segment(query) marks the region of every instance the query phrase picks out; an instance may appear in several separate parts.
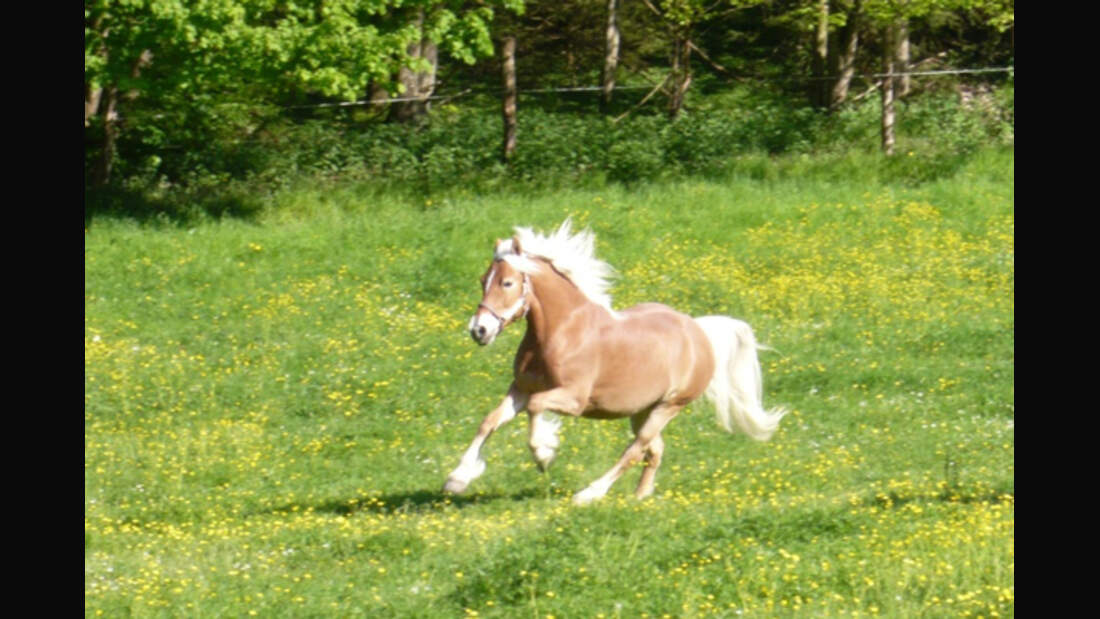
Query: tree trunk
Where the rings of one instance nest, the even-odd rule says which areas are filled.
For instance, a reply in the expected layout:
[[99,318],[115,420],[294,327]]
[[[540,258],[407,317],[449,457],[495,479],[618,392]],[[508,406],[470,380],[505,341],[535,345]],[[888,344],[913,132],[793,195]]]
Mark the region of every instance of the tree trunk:
[[[89,127],[91,123],[91,119],[98,114],[103,92],[103,86],[94,86],[89,82],[85,87],[85,128]],[[105,44],[101,41],[98,49],[96,53],[103,61],[106,65],[108,58],[108,53]],[[101,15],[94,20],[91,26],[92,32],[99,32],[102,25],[103,15]],[[110,28],[105,28],[100,34],[101,39],[105,39],[109,36]]]
[[847,98],[851,82],[855,72],[855,62],[859,45],[859,31],[862,17],[861,12],[862,0],[855,0],[845,24],[838,34],[839,42],[833,53],[831,66],[832,72],[837,78],[831,88],[829,107],[834,108],[844,102]]
[[892,156],[895,150],[895,61],[896,57],[894,45],[895,37],[895,28],[888,25],[885,29],[885,37],[886,43],[884,47],[883,64],[882,105],[881,128],[881,137],[882,149],[885,155]]
[[516,36],[509,35],[504,38],[502,48],[502,74],[504,85],[504,94],[502,108],[504,131],[502,149],[502,159],[506,164],[512,157],[516,148],[517,108],[517,88],[515,59],[516,47]]
[[674,36],[674,44],[672,58],[672,77],[671,84],[672,90],[669,100],[668,112],[670,120],[676,120],[681,110],[685,94],[692,80],[690,68],[690,56],[691,42],[689,37],[677,32]]
[[398,74],[398,81],[403,87],[403,92],[396,98],[412,100],[395,101],[390,110],[390,119],[399,122],[408,122],[424,116],[429,109],[428,98],[434,93],[436,74],[438,63],[438,49],[435,43],[423,37],[424,14],[422,9],[418,12],[416,23],[422,37],[408,45],[407,52],[411,59],[423,59],[430,65],[427,71],[419,72],[409,67],[402,67]]
[[812,75],[810,94],[811,104],[820,107],[829,106],[830,94],[830,87],[825,74],[828,63],[828,53],[829,49],[828,40],[829,0],[818,0],[818,17],[811,71]]
[[429,64],[429,70],[418,74],[418,94],[424,99],[421,104],[423,112],[430,110],[430,103],[429,98],[434,94],[438,69],[438,44],[427,39],[422,39],[420,46],[420,57],[426,60]]
[[[896,24],[895,39],[895,70],[900,73],[907,73],[910,69],[910,52],[908,19],[900,17]],[[899,75],[896,81],[897,98],[905,97],[911,91],[911,79],[909,74]]]
[[369,83],[367,89],[367,97],[371,104],[369,108],[372,114],[377,114],[378,117],[384,117],[388,112],[387,107],[390,96],[389,92],[380,84],[375,80],[372,79]]
[[[101,155],[93,174],[93,184],[100,186],[109,183],[114,161],[118,134],[118,107],[120,96],[117,82],[104,89],[97,89],[101,92],[91,93],[91,97],[95,99],[97,109],[101,99],[106,94],[105,108],[103,112],[104,138]],[[140,75],[142,70],[151,64],[153,57],[151,50],[147,49],[142,51],[132,65],[131,78],[136,80]],[[132,101],[139,96],[138,90],[133,89],[125,93],[125,98]],[[86,127],[89,122],[88,114],[91,104],[90,100],[86,97],[85,117]]]
[[109,182],[115,153],[117,137],[117,117],[118,89],[115,84],[105,89],[106,101],[103,113],[104,131],[104,139],[100,158],[94,171],[93,184],[97,186],[103,186]]
[[600,102],[601,112],[607,113],[610,108],[613,92],[615,86],[617,65],[619,60],[620,40],[620,34],[617,22],[617,8],[618,0],[608,0],[608,22],[606,34],[606,48],[605,59],[602,77],[602,92]]
[[103,92],[103,88],[99,87],[93,87],[90,85],[86,85],[85,100],[85,113],[84,124],[85,128],[89,127],[91,119],[98,113],[99,108]]

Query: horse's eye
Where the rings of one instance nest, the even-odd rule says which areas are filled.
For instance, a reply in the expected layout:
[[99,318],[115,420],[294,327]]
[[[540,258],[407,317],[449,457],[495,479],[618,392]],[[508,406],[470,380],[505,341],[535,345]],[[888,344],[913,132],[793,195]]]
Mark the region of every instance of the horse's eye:
[[502,287],[507,288],[509,288],[513,286],[513,282],[509,280],[506,280],[502,282]]

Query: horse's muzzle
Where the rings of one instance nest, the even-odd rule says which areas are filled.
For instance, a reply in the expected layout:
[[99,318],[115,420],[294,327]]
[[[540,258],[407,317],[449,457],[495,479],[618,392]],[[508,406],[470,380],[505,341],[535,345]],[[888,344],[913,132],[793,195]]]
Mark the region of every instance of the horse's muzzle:
[[487,344],[491,341],[486,329],[483,325],[476,325],[470,329],[470,335],[478,344],[483,346]]
[[495,317],[486,312],[478,311],[472,318],[469,324],[469,332],[474,341],[483,346],[490,344],[499,332],[501,327],[500,321]]

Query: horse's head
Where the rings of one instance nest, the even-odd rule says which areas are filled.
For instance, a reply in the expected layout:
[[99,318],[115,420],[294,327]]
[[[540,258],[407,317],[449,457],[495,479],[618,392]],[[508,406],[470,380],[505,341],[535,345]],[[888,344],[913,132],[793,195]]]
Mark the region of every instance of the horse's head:
[[480,280],[483,292],[483,296],[469,324],[470,336],[481,345],[488,345],[509,324],[524,317],[530,308],[529,299],[531,292],[530,279],[527,273],[532,269],[530,259],[524,255],[517,238],[498,240],[495,245],[493,260]]

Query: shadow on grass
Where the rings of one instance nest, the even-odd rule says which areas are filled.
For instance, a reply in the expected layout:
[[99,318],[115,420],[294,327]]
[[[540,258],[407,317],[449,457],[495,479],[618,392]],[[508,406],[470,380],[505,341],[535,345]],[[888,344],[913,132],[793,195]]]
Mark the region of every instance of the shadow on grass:
[[474,493],[466,495],[449,495],[437,490],[418,490],[400,493],[394,493],[373,497],[328,501],[313,505],[297,504],[289,504],[270,511],[280,513],[310,509],[316,512],[346,516],[361,512],[380,514],[415,513],[424,513],[452,507],[461,509],[473,505],[489,504],[500,501],[524,501],[541,495],[537,488],[530,488],[508,494],[491,492],[487,493]]
[[200,189],[187,191],[161,192],[125,187],[111,186],[92,190],[86,189],[85,196],[84,225],[89,229],[97,219],[125,219],[139,222],[182,225],[205,219],[235,218],[250,221],[262,210],[263,205],[259,197],[240,188],[228,189]]
[[877,493],[864,499],[864,505],[885,509],[897,509],[910,503],[921,503],[925,504],[942,503],[950,503],[967,504],[980,503],[997,504],[1014,500],[1014,488],[1002,487],[992,488],[970,488],[963,485],[956,484],[946,486],[933,495],[903,494],[893,491],[885,494]]

